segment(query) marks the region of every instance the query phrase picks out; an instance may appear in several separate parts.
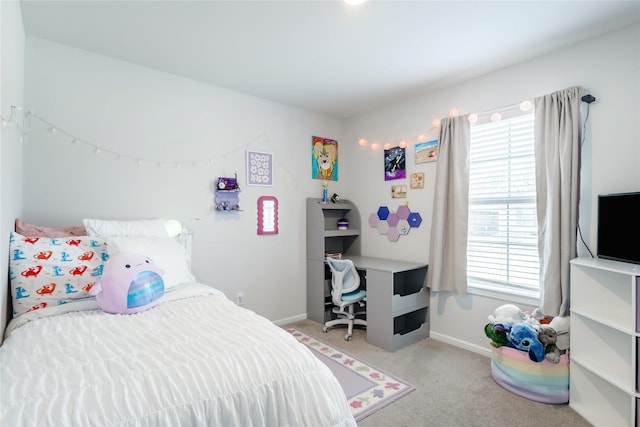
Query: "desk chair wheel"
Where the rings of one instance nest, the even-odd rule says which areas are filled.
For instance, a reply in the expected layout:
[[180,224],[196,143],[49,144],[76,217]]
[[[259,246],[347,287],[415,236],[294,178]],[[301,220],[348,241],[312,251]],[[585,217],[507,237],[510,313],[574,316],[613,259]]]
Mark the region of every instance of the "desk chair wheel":
[[352,335],[348,334],[345,334],[344,340],[345,339],[347,341],[351,341],[352,339]]
[[324,326],[322,330],[323,330],[324,333],[327,333],[329,331],[329,327],[325,326]]

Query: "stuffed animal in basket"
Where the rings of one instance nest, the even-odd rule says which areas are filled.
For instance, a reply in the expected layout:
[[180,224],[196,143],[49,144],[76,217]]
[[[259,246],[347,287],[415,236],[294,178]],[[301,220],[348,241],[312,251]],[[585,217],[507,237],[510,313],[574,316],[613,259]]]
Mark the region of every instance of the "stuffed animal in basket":
[[505,304],[495,309],[494,314],[488,316],[489,321],[494,324],[511,325],[524,322],[525,318],[525,313],[517,306],[513,304]]
[[122,252],[113,255],[105,262],[102,274],[91,289],[90,294],[95,295],[99,306],[106,312],[117,314],[134,314],[152,308],[157,304],[164,293],[164,283],[161,276],[164,272],[156,266],[150,258],[140,254]]
[[521,323],[513,326],[510,331],[509,336],[509,341],[514,348],[527,352],[530,360],[537,362],[542,362],[545,358],[545,348],[538,338],[538,332],[534,327],[527,323]]
[[491,323],[487,323],[484,328],[485,334],[491,341],[490,343],[493,347],[498,348],[502,346],[510,346],[508,334],[503,325],[499,324],[496,325]]
[[[561,350],[556,346],[557,340],[557,332],[553,328],[548,325],[541,325],[538,337],[540,341],[545,347],[545,359],[553,363],[558,363],[560,360]],[[562,351],[563,354],[566,351]]]
[[557,338],[556,345],[561,352],[569,350],[570,344],[570,316],[556,316],[550,321],[549,326],[555,330],[557,334]]

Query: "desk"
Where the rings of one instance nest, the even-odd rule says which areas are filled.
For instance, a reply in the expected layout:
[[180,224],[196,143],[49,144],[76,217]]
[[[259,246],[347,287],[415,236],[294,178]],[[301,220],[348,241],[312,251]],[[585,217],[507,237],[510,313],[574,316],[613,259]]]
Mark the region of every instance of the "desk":
[[[326,253],[341,253],[343,258],[352,260],[358,269],[365,273],[367,284],[367,342],[389,351],[393,351],[429,336],[429,288],[423,288],[428,266],[425,264],[361,256],[361,244],[360,239],[361,217],[356,205],[348,200],[342,200],[337,203],[324,203],[318,198],[307,198],[307,318],[319,323],[325,323],[325,314],[333,305],[326,286],[328,274],[324,258]],[[344,218],[349,222],[348,230],[338,229],[337,221]]]
[[428,267],[426,264],[352,255],[347,255],[342,258],[352,260],[357,269],[365,273],[367,294],[366,306],[367,314],[367,342],[388,351],[392,352],[425,338],[429,337],[429,289],[424,287]]

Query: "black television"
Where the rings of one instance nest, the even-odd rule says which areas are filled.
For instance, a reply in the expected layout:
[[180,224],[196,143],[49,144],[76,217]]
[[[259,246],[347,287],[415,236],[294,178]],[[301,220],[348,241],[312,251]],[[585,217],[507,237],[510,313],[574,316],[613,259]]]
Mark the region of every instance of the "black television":
[[598,258],[640,264],[640,192],[633,192],[629,193],[623,193],[599,195],[598,198],[597,254]]

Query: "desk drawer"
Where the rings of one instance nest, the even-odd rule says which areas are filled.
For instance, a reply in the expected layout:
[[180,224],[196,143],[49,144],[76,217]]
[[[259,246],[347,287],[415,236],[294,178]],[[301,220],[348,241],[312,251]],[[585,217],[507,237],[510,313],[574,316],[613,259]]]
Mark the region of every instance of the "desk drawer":
[[391,351],[395,351],[406,346],[421,340],[429,336],[429,319],[428,308],[426,307],[394,318],[394,332],[391,344]]
[[395,294],[392,298],[392,312],[394,317],[422,308],[429,306],[429,289],[422,287],[417,292],[403,296]]

